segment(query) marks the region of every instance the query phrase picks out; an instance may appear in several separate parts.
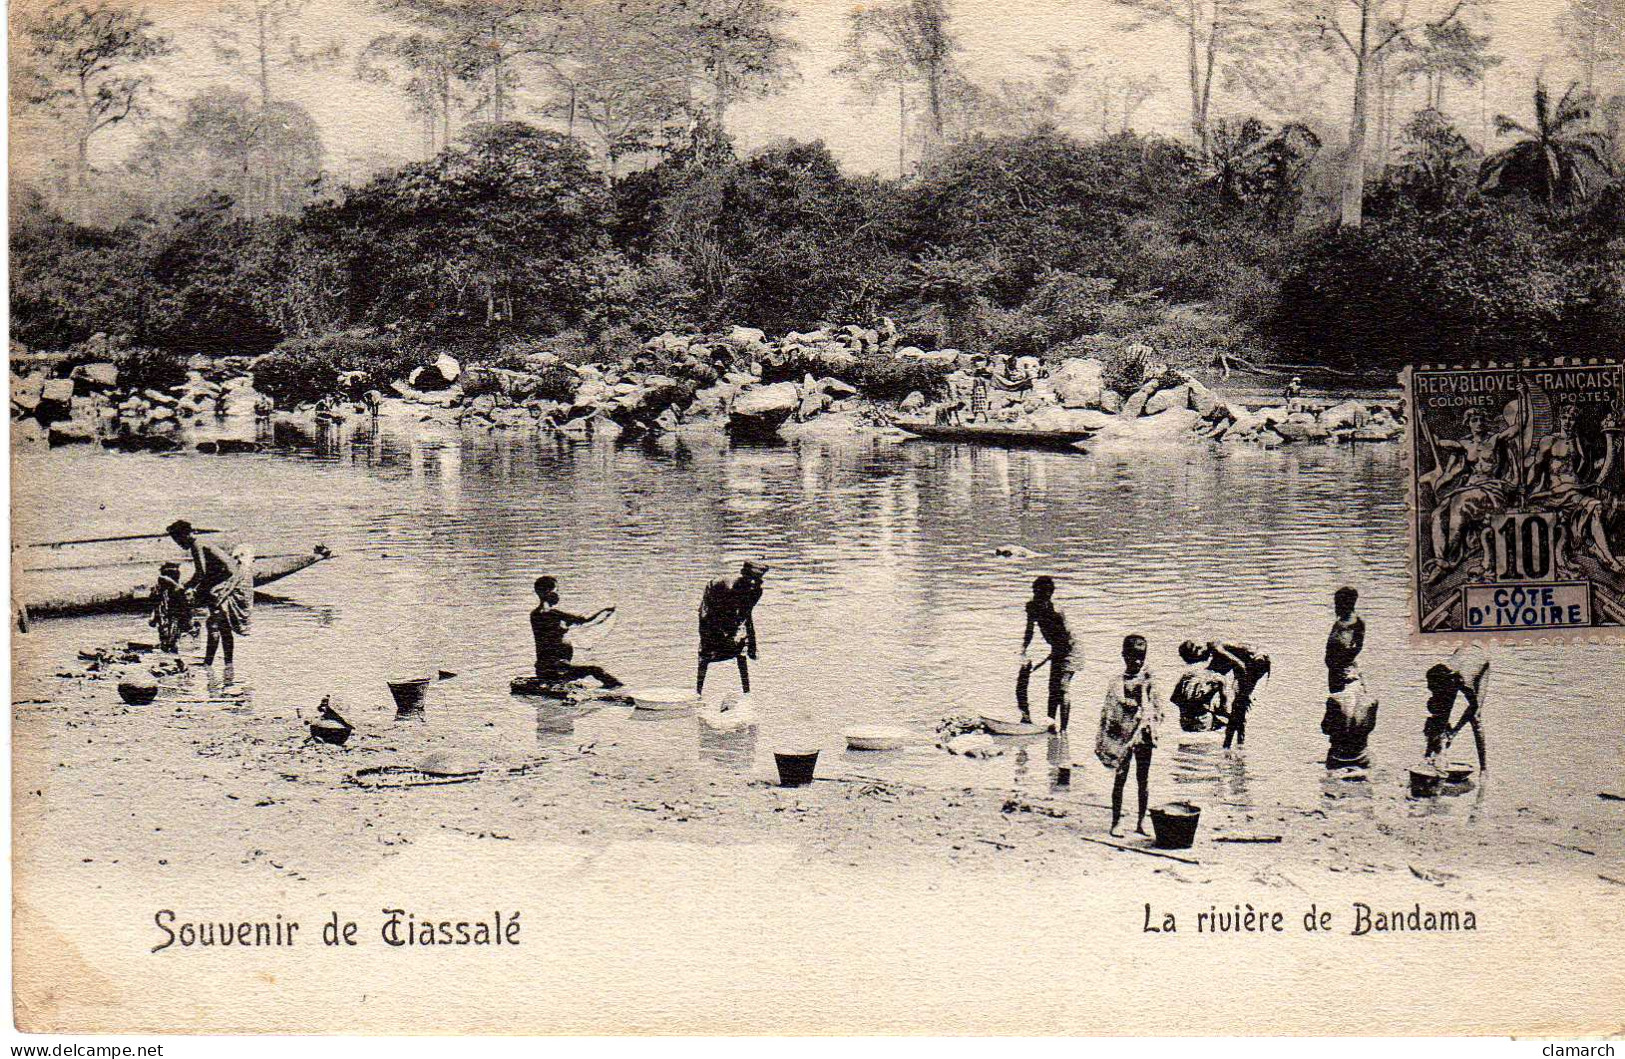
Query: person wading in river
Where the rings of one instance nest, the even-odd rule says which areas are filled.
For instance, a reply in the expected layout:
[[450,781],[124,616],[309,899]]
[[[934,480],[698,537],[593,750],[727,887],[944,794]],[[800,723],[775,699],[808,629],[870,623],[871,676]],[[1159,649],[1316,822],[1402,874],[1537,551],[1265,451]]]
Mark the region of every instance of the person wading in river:
[[1215,642],[1203,645],[1187,640],[1179,647],[1179,653],[1187,665],[1205,661],[1209,669],[1222,675],[1229,674],[1233,677],[1235,688],[1223,747],[1241,746],[1245,744],[1247,714],[1252,702],[1252,696],[1258,685],[1271,671],[1271,662],[1269,656],[1247,645]]
[[1328,691],[1334,694],[1361,680],[1357,659],[1363,648],[1365,636],[1365,624],[1355,611],[1359,590],[1346,586],[1336,590],[1333,597],[1335,618],[1327,639],[1324,658],[1328,673]]
[[748,561],[743,563],[738,577],[731,584],[725,579],[713,580],[704,590],[698,612],[699,648],[696,693],[702,694],[709,664],[733,659],[737,661],[742,691],[748,695],[750,687],[747,659],[757,659],[757,641],[753,618],[754,608],[762,597],[764,577],[769,567]]
[[218,649],[227,668],[233,665],[235,636],[247,634],[253,594],[252,573],[245,564],[216,544],[200,540],[191,523],[185,519],[176,521],[165,529],[171,539],[189,554],[194,567],[193,575],[185,587],[195,600],[207,609],[205,624],[207,635],[204,666],[212,665]]
[[567,630],[608,616],[614,612],[614,607],[605,607],[587,618],[560,610],[556,578],[544,575],[533,582],[539,605],[529,615],[536,650],[535,673],[540,680],[562,683],[589,677],[595,679],[606,688],[622,687],[621,682],[600,666],[573,663],[574,648],[566,639]]
[[1355,612],[1358,596],[1356,588],[1344,586],[1334,593],[1335,620],[1328,634],[1325,651],[1329,693],[1321,727],[1330,742],[1325,764],[1328,769],[1369,767],[1367,744],[1376,722],[1378,703],[1367,694],[1357,663],[1365,638],[1365,623]]
[[[1032,673],[1047,661],[1049,668],[1047,714],[1059,732],[1067,732],[1070,717],[1069,685],[1080,661],[1073,636],[1065,615],[1054,603],[1055,583],[1051,576],[1039,576],[1032,582],[1032,598],[1026,603],[1026,621],[1020,656],[1022,665],[1017,678],[1016,697],[1022,722],[1031,723],[1029,704],[1029,684]],[[1036,628],[1050,648],[1048,658],[1035,662],[1029,652]]]
[[1124,671],[1108,685],[1096,745],[1096,757],[1114,773],[1110,835],[1121,836],[1122,799],[1132,763],[1136,775],[1138,794],[1137,832],[1145,834],[1145,820],[1149,799],[1149,776],[1153,752],[1158,743],[1158,732],[1163,721],[1163,707],[1151,672],[1145,668],[1148,641],[1140,635],[1129,635],[1123,642]]

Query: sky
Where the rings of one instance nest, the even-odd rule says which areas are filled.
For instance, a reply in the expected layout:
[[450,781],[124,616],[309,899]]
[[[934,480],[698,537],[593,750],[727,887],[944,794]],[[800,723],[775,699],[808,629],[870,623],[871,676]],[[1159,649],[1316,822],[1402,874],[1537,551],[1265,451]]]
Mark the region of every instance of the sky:
[[[1125,28],[1131,13],[1108,0],[955,0],[952,7],[968,70],[978,79],[1023,78],[1035,69],[1028,57],[1058,45],[1073,48],[1117,74],[1158,77],[1163,87],[1135,116],[1138,131],[1185,136],[1189,109],[1182,33],[1177,27],[1153,25],[1135,31]],[[867,102],[831,70],[839,62],[851,0],[789,0],[796,16],[788,31],[802,47],[796,57],[800,76],[776,97],[739,103],[730,110],[730,130],[746,152],[779,139],[823,140],[850,171],[896,174],[898,118],[894,99]],[[354,56],[372,36],[394,25],[366,0],[310,0],[296,31],[310,47],[338,41],[346,58],[327,69],[280,70],[274,77],[277,95],[304,104],[322,128],[330,172],[339,179],[357,181],[374,169],[422,156],[421,134],[397,91],[386,85],[364,84],[354,77]],[[1500,112],[1526,117],[1534,77],[1543,70],[1550,81],[1566,83],[1573,73],[1554,23],[1563,6],[1559,0],[1482,0],[1475,22],[1493,34],[1493,47],[1506,60],[1492,71],[1484,90],[1457,88],[1447,107],[1471,140]],[[161,62],[157,113],[198,92],[232,85],[247,90],[251,84],[214,58],[206,28],[220,13],[214,0],[147,0],[147,13],[181,45],[179,53]],[[43,164],[36,118],[13,105],[13,172],[27,173]],[[100,136],[92,160],[99,165],[116,164],[139,130],[131,125]],[[1348,76],[1339,73],[1327,86],[1320,107],[1330,121],[1347,120]],[[1215,113],[1256,111],[1258,106],[1216,91]],[[1086,113],[1074,121],[1077,132],[1094,127]],[[1401,115],[1421,104],[1403,100]],[[1091,114],[1086,95],[1074,101]],[[1414,10],[1428,0],[1407,0]],[[42,0],[14,0],[17,7]]]

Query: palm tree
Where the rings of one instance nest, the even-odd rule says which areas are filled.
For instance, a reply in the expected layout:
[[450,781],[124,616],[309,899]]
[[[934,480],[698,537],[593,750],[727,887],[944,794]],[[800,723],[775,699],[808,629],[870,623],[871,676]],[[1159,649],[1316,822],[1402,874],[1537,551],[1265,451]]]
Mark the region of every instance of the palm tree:
[[1542,196],[1549,207],[1578,202],[1590,196],[1592,172],[1609,173],[1612,168],[1607,137],[1590,126],[1594,96],[1572,82],[1554,108],[1545,85],[1537,78],[1534,97],[1535,123],[1530,128],[1505,115],[1496,116],[1497,135],[1518,132],[1525,138],[1487,158],[1480,171],[1479,186],[1486,191],[1521,191]]

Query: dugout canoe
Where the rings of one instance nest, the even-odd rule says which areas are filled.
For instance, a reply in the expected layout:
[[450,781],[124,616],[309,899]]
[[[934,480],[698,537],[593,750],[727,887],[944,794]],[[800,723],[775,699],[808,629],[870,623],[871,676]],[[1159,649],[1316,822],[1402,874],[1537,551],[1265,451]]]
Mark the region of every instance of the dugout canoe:
[[1054,431],[975,424],[961,425],[948,425],[898,418],[892,421],[895,426],[908,433],[927,440],[985,445],[1012,448],[1034,448],[1078,452],[1076,445],[1093,437],[1095,431]]
[[[53,618],[142,611],[152,607],[151,592],[160,564],[150,558],[106,563],[24,569],[18,572],[16,598],[29,619]],[[332,554],[325,546],[317,545],[310,552],[258,555],[252,560],[256,590],[281,580],[326,559]]]

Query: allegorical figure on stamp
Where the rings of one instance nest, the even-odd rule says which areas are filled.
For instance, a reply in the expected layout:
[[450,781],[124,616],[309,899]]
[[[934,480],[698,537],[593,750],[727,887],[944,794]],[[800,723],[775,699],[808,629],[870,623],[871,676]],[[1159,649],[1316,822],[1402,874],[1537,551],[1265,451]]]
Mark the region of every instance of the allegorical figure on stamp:
[[1530,485],[1530,503],[1562,514],[1569,539],[1589,544],[1598,559],[1613,573],[1625,572],[1625,565],[1615,556],[1608,537],[1606,520],[1619,510],[1618,496],[1599,497],[1592,493],[1604,489],[1616,459],[1617,440],[1621,430],[1616,414],[1612,410],[1601,420],[1604,453],[1598,458],[1594,446],[1578,431],[1579,409],[1574,403],[1565,403],[1559,410],[1554,430],[1539,440],[1525,459],[1525,471]]
[[1521,400],[1508,405],[1504,428],[1491,433],[1488,416],[1482,406],[1470,406],[1462,416],[1466,434],[1458,439],[1436,437],[1428,431],[1425,418],[1418,417],[1418,425],[1434,454],[1436,467],[1421,480],[1433,488],[1435,503],[1430,519],[1430,533],[1433,552],[1423,574],[1428,582],[1439,580],[1461,564],[1466,538],[1471,529],[1482,527],[1492,514],[1506,509],[1516,494],[1518,467],[1511,445],[1524,427]]

